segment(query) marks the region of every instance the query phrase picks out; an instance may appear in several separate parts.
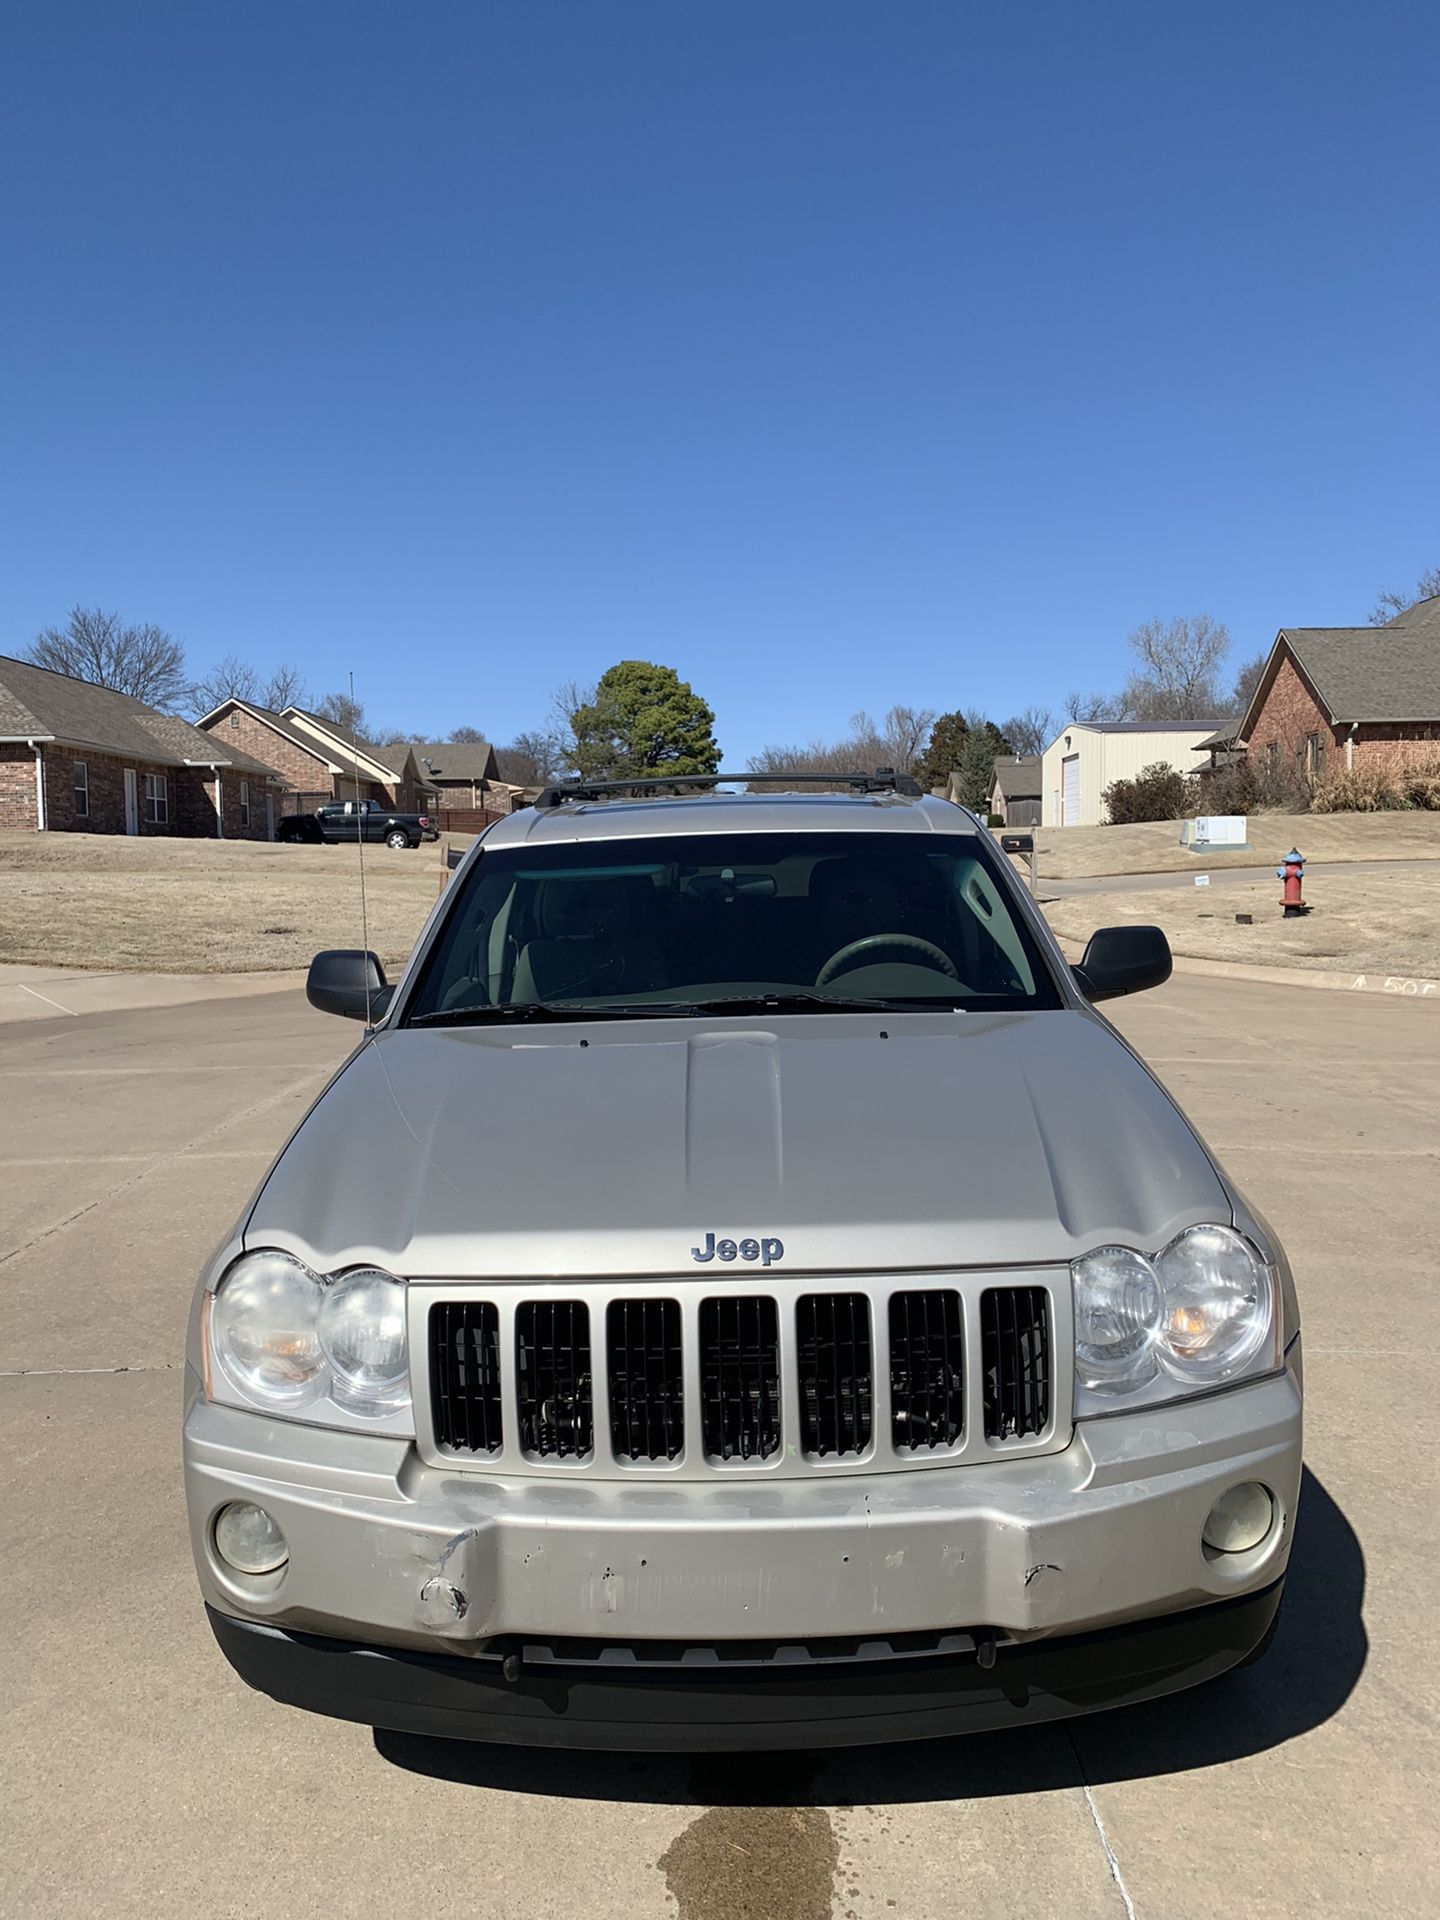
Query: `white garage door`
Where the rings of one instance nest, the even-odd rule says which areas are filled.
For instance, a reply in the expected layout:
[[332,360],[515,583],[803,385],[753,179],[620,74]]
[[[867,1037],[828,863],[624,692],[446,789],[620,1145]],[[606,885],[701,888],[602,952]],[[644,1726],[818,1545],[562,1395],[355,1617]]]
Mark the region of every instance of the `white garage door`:
[[1079,825],[1080,807],[1079,755],[1070,755],[1062,760],[1062,803],[1061,826]]

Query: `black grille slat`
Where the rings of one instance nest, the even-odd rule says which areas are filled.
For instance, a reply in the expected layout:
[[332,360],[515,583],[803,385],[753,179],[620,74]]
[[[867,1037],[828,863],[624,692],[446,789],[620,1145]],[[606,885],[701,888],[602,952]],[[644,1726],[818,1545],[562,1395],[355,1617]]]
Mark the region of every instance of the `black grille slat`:
[[700,1358],[702,1434],[706,1454],[721,1460],[767,1458],[780,1447],[780,1395],[777,1306],[774,1300],[762,1295],[703,1300],[700,1309]]
[[683,1448],[683,1355],[680,1304],[671,1298],[610,1301],[607,1311],[607,1371],[612,1449],[616,1457],[634,1460],[675,1459]]
[[805,1295],[797,1304],[796,1317],[802,1452],[813,1457],[840,1457],[862,1453],[869,1445],[872,1427],[873,1376],[868,1299],[862,1295]]
[[892,1437],[896,1449],[909,1452],[952,1446],[960,1439],[964,1423],[963,1315],[960,1294],[952,1290],[919,1290],[891,1295],[889,1306]]
[[1042,1287],[990,1289],[982,1295],[980,1313],[984,1386],[985,1434],[990,1439],[1022,1438],[1042,1433],[1050,1420],[1051,1378],[1051,1335],[1048,1295]]
[[588,1309],[582,1301],[523,1301],[516,1314],[516,1380],[521,1444],[526,1452],[541,1458],[578,1458],[590,1454],[593,1443],[593,1402]]
[[498,1310],[493,1303],[446,1301],[432,1307],[429,1320],[432,1411],[437,1441],[444,1447],[466,1452],[492,1454],[500,1450],[503,1436],[500,1379]]

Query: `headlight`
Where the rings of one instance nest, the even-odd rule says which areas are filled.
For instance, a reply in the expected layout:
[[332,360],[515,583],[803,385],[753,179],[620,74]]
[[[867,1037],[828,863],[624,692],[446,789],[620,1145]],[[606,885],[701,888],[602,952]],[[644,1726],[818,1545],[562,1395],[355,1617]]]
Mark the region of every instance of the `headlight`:
[[362,1269],[338,1277],[318,1276],[293,1256],[272,1249],[245,1254],[225,1273],[209,1305],[210,1386],[213,1398],[246,1408],[333,1425],[377,1427],[393,1432],[412,1432],[404,1283],[375,1269]]
[[248,1403],[275,1411],[293,1411],[317,1399],[324,1389],[325,1364],[318,1336],[322,1283],[299,1262],[280,1252],[264,1252],[245,1257],[229,1271],[216,1295],[210,1323],[214,1357],[222,1374]]
[[1073,1262],[1077,1414],[1112,1410],[1121,1398],[1148,1405],[1273,1370],[1280,1364],[1277,1292],[1270,1269],[1244,1236],[1223,1225],[1200,1225],[1184,1230],[1153,1258],[1124,1247],[1105,1246]]
[[326,1290],[320,1317],[320,1343],[331,1372],[331,1396],[360,1414],[379,1415],[390,1413],[409,1398],[404,1285],[384,1273],[371,1269],[348,1273]]
[[1097,1392],[1112,1394],[1131,1390],[1154,1377],[1158,1366],[1156,1349],[1163,1313],[1160,1285],[1152,1265],[1135,1251],[1121,1247],[1104,1247],[1074,1263],[1076,1380]]
[[1175,1378],[1201,1385],[1219,1383],[1239,1373],[1266,1344],[1272,1326],[1273,1290],[1270,1273],[1240,1234],[1220,1226],[1196,1226],[1180,1234],[1161,1253],[1155,1262],[1164,1298],[1164,1323],[1161,1342],[1161,1362]]

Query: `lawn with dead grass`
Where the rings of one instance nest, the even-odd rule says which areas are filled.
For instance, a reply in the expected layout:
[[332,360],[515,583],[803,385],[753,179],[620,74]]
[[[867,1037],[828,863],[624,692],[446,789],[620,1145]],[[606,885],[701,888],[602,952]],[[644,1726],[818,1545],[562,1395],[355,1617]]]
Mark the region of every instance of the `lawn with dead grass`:
[[1440,859],[1440,813],[1410,811],[1369,814],[1330,815],[1263,812],[1249,817],[1249,847],[1192,854],[1181,845],[1179,820],[1135,825],[1034,829],[1041,881],[1116,874],[1273,865],[1294,845],[1312,862],[1395,859]]
[[[1440,867],[1398,872],[1317,875],[1305,878],[1304,894],[1313,911],[1302,918],[1284,919],[1279,903],[1281,884],[1273,874],[1211,888],[1181,888],[1079,894],[1047,903],[1044,909],[1057,934],[1082,944],[1098,926],[1143,923],[1163,928],[1176,955],[1323,971],[1348,971],[1432,979],[1440,976]],[[1236,913],[1250,913],[1253,925],[1237,924]]]
[[[250,972],[304,968],[319,948],[362,944],[357,848],[51,833],[46,835],[0,833],[0,961],[105,970],[174,973]],[[391,969],[404,961],[440,888],[444,843],[426,842],[417,850],[365,849],[370,946]]]

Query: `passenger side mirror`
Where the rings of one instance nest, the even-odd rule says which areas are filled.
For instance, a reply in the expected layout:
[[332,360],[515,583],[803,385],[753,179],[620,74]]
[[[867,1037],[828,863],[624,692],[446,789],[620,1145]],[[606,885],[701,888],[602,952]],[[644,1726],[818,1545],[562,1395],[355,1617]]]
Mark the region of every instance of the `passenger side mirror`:
[[310,1004],[320,1011],[360,1020],[381,1018],[393,994],[378,957],[372,952],[360,950],[328,950],[315,955],[309,969],[306,991]]
[[1127,995],[1162,985],[1172,974],[1172,958],[1167,938],[1157,926],[1127,925],[1099,929],[1090,937],[1082,961],[1072,969],[1082,992],[1091,1003]]
[[1002,851],[1007,854],[1031,854],[1034,850],[1034,840],[1032,834],[1011,833],[1002,833],[1001,838]]

